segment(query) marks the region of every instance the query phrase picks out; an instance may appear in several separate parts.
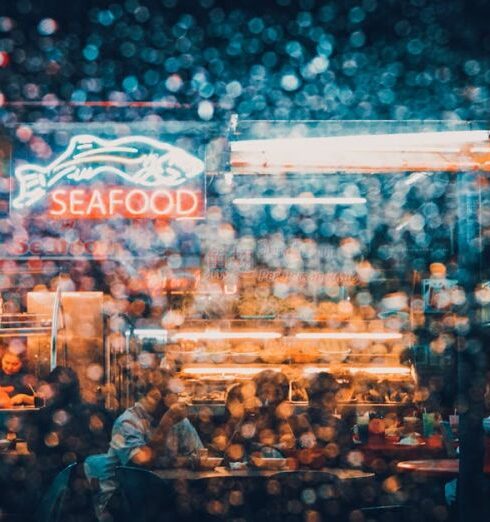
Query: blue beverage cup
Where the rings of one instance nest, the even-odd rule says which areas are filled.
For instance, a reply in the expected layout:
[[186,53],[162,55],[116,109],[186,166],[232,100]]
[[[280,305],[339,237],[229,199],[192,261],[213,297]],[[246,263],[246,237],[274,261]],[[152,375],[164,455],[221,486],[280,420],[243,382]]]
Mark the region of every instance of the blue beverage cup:
[[434,434],[435,414],[433,413],[423,413],[422,416],[422,428],[423,436],[425,437],[429,437],[433,435]]

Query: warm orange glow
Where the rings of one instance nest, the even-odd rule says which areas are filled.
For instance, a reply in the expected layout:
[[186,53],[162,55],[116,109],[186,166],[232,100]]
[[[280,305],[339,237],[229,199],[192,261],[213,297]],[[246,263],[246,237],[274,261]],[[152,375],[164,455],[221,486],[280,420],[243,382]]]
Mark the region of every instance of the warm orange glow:
[[349,372],[353,374],[362,373],[366,373],[378,375],[410,375],[410,368],[404,367],[370,367],[358,368],[350,367]]
[[[190,375],[254,375],[266,369],[279,372],[284,368],[277,366],[250,366],[246,367],[238,366],[218,366],[220,365],[206,366],[201,366],[187,367],[182,370],[182,373]],[[342,366],[342,370],[348,371],[350,374],[364,373],[376,375],[410,375],[410,368],[398,366],[373,366],[368,367]],[[333,369],[327,366],[318,365],[303,368],[303,373],[307,375],[322,372],[329,372]]]
[[271,174],[290,171],[309,173],[335,173],[339,172],[368,173],[391,173],[413,171],[441,171],[452,172],[477,170],[488,171],[490,167],[490,145],[487,130],[451,131],[339,136],[242,140],[231,142],[230,164],[233,174]]
[[237,367],[215,366],[201,366],[197,367],[190,367],[182,369],[182,373],[186,374],[197,375],[254,375],[264,370],[265,369],[277,372],[281,371],[281,367]]
[[181,189],[174,190],[162,189],[147,190],[131,187],[106,187],[102,188],[74,187],[65,186],[52,191],[49,195],[49,207],[47,213],[50,218],[59,219],[105,219],[115,217],[158,219],[200,217],[203,212],[203,198],[200,191]]
[[172,341],[183,340],[208,340],[231,339],[276,339],[282,337],[282,334],[278,332],[268,331],[228,331],[207,330],[203,331],[199,331],[179,332],[172,335]]
[[[404,367],[387,367],[383,366],[375,367],[374,366],[364,367],[342,366],[342,370],[345,370],[352,374],[363,373],[378,375],[410,375],[410,368]],[[312,374],[322,372],[326,372],[330,371],[330,368],[324,367],[308,367],[303,369],[303,373],[308,374]]]
[[346,340],[393,340],[400,339],[403,337],[401,333],[397,332],[300,332],[295,335],[296,338],[303,339],[323,339]]

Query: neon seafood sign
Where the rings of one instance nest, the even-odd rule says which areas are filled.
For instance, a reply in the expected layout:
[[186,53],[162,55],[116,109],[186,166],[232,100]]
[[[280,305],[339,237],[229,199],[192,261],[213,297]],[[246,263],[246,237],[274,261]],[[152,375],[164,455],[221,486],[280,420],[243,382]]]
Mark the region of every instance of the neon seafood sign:
[[[204,163],[198,158],[179,148],[146,136],[130,136],[109,140],[90,135],[77,135],[71,139],[65,151],[48,165],[22,164],[15,169],[16,193],[12,201],[12,208],[18,211],[28,211],[41,205],[46,209],[47,217],[55,219],[104,219],[115,217],[164,219],[173,218],[195,218],[202,217],[204,210]],[[103,184],[107,179],[111,180],[109,184]]]

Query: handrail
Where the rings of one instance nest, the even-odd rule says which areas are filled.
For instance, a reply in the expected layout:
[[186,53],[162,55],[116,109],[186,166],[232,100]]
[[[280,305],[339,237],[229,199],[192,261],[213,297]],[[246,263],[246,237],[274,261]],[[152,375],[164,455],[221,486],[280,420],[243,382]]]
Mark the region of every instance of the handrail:
[[47,314],[5,313],[0,313],[0,338],[7,337],[13,337],[35,335],[41,335],[49,332],[51,328],[51,316]]
[[53,307],[53,311],[51,327],[50,354],[50,372],[57,366],[57,342],[58,320],[60,311],[61,299],[61,289],[58,285],[56,292]]
[[32,313],[23,312],[21,313],[1,313],[2,317],[17,317],[21,318],[38,317],[44,317],[51,318],[50,314],[46,314]]

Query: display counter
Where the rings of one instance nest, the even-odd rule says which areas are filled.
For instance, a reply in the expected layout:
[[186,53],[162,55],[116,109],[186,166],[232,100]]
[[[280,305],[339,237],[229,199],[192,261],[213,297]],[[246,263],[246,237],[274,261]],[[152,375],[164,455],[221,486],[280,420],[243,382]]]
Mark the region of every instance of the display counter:
[[[415,376],[411,366],[400,362],[402,354],[411,338],[406,332],[388,329],[382,321],[359,321],[344,328],[335,330],[326,322],[317,321],[312,325],[297,325],[292,329],[285,320],[240,320],[222,321],[195,320],[167,330],[155,328],[139,328],[133,331],[128,343],[128,352],[137,361],[143,361],[149,357],[156,358],[161,368],[175,369],[183,384],[181,398],[194,405],[204,404],[218,408],[224,405],[228,390],[237,383],[248,381],[261,372],[267,370],[284,373],[289,381],[288,401],[300,409],[308,404],[308,381],[315,373],[326,372],[334,375],[339,385],[337,403],[339,408],[355,407],[359,409],[383,408],[383,410],[413,406],[415,394]],[[126,384],[130,386],[131,378],[128,374]]]

